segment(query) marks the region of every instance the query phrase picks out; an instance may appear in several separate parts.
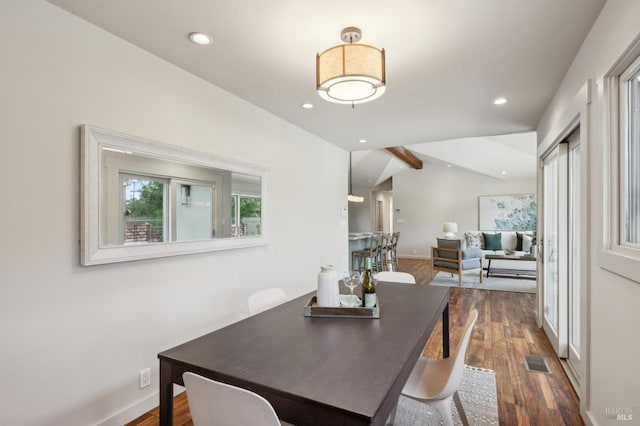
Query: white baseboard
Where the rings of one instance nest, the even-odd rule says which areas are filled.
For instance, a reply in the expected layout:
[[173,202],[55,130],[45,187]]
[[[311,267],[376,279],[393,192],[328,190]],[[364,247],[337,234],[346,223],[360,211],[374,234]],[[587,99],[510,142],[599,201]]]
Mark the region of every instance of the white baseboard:
[[96,426],[120,426],[133,420],[158,406],[159,402],[159,392],[156,391],[147,397],[133,404],[119,412],[97,423]]
[[431,258],[430,256],[422,255],[416,255],[402,254],[398,254],[398,258],[403,259],[418,259],[427,260]]
[[[128,407],[113,415],[103,420],[96,423],[95,426],[121,426],[124,424],[128,423],[155,408],[159,406],[159,391],[157,391],[144,398],[134,403]],[[176,396],[184,391],[183,387],[174,384],[174,396]]]
[[595,419],[591,411],[588,410],[583,413],[581,411],[582,416],[581,416],[583,420],[587,426],[594,426],[598,424]]

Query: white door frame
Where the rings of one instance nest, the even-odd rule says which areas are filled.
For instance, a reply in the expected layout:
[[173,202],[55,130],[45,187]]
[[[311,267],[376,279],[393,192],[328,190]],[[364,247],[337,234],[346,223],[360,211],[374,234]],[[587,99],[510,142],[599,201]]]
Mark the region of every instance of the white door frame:
[[[579,374],[581,378],[579,388],[577,392],[580,399],[580,408],[583,419],[589,418],[587,412],[591,404],[590,379],[587,373],[590,363],[590,289],[591,276],[588,266],[591,260],[589,248],[592,239],[598,240],[598,233],[592,237],[589,225],[592,217],[589,213],[590,197],[587,189],[590,177],[588,172],[591,155],[590,150],[589,139],[592,132],[590,118],[590,106],[594,83],[588,79],[575,96],[563,114],[549,128],[543,140],[539,143],[537,152],[540,166],[542,165],[541,160],[550,149],[564,139],[579,125],[581,129],[580,138],[581,150],[580,154],[582,167],[580,173],[582,182],[580,203],[582,207],[580,218],[581,234],[580,238],[581,244],[585,249],[580,252],[580,301],[581,305],[580,320],[581,326],[580,369]],[[536,321],[539,327],[543,325],[544,300],[541,264],[538,260],[538,274],[537,309]],[[537,182],[538,194],[542,194],[542,176],[539,172]],[[538,220],[538,227],[537,234],[542,236],[541,220]],[[542,217],[542,205],[538,202],[538,218]]]

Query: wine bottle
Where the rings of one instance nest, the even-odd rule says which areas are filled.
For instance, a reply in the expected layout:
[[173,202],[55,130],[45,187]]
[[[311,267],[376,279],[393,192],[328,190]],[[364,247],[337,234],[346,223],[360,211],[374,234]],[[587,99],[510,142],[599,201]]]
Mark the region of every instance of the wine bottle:
[[377,301],[376,298],[376,292],[371,271],[371,258],[366,258],[366,267],[362,284],[363,302],[363,307],[371,308],[375,306]]

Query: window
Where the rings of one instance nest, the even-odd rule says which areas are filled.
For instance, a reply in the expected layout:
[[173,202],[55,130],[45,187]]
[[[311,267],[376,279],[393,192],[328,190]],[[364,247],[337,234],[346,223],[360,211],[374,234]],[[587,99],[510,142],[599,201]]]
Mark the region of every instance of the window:
[[640,57],[632,65],[623,72],[619,79],[620,137],[619,147],[620,161],[620,245],[635,248],[640,248]]
[[608,160],[605,164],[605,177],[603,189],[605,195],[604,228],[604,245],[600,259],[602,268],[640,283],[640,39],[620,58],[603,80],[605,114],[605,147],[608,153]]

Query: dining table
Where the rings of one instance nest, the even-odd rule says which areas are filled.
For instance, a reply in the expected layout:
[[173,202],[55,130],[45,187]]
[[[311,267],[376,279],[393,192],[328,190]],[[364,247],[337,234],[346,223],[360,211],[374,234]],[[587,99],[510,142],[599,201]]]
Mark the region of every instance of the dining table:
[[378,282],[376,286],[380,318],[313,317],[304,315],[304,307],[316,293],[311,292],[157,354],[160,364],[160,425],[171,425],[173,421],[173,384],[183,385],[183,373],[192,372],[214,380],[247,389],[264,397],[274,408],[280,419],[296,425],[384,425],[397,401],[404,385],[439,320],[442,320],[443,357],[449,357],[449,288],[420,284]]

